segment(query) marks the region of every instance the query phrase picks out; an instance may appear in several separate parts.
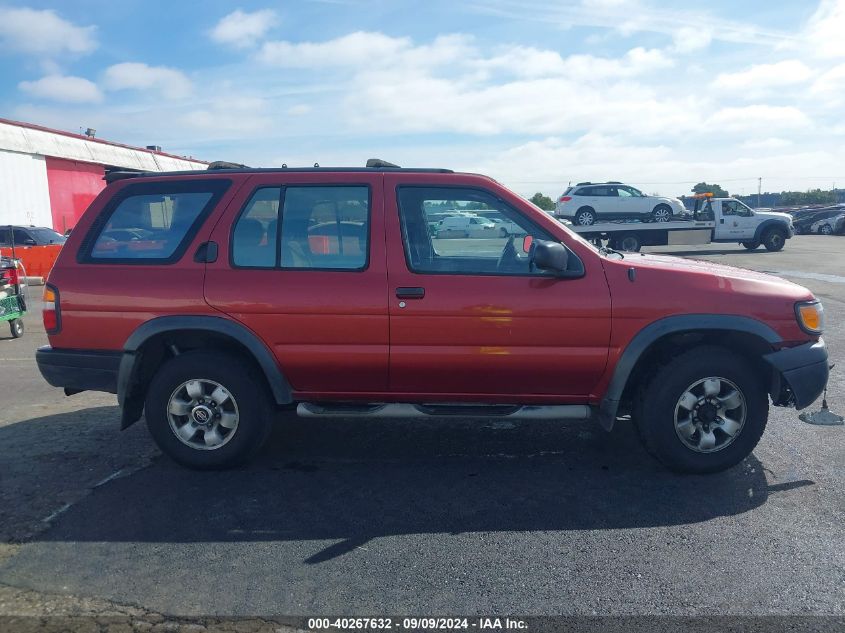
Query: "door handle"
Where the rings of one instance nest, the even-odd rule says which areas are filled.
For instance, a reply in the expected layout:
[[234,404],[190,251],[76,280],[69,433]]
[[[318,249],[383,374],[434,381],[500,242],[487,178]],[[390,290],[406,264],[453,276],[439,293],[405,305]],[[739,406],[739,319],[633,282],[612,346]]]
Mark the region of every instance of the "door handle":
[[425,289],[421,287],[398,287],[396,290],[396,297],[400,299],[422,299],[425,295]]

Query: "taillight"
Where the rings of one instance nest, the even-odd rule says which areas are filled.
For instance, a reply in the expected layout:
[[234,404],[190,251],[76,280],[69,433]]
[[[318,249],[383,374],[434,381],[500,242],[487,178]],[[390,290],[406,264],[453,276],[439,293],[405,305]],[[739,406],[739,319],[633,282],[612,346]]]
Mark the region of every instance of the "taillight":
[[61,319],[59,293],[58,289],[50,284],[45,284],[43,295],[43,306],[42,317],[45,330],[49,334],[54,334],[58,333],[61,327]]
[[567,202],[573,199],[572,198],[571,196],[562,196],[559,198],[559,202]]

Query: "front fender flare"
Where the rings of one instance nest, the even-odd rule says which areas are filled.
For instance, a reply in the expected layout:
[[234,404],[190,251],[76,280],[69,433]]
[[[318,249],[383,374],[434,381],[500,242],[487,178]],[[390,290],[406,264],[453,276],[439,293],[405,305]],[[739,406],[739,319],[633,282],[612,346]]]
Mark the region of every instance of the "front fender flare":
[[598,414],[598,423],[609,432],[613,427],[621,399],[629,378],[638,361],[651,345],[665,336],[684,332],[708,330],[726,330],[745,333],[754,335],[773,345],[781,341],[781,337],[770,327],[764,323],[749,317],[734,315],[700,314],[671,316],[655,321],[640,330],[631,340],[620,357],[614,369],[613,374],[604,396],[601,401]]

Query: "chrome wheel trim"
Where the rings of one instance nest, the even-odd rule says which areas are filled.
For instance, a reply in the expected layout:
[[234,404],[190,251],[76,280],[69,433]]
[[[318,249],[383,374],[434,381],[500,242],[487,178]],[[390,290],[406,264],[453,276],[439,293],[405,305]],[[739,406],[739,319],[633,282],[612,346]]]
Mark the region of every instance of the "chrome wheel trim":
[[593,214],[590,212],[585,211],[578,214],[578,224],[582,226],[588,226],[593,224],[595,220]]
[[216,450],[228,443],[236,433],[239,422],[239,412],[237,404],[231,393],[221,383],[208,379],[191,379],[178,386],[172,393],[167,404],[167,417],[171,430],[179,441],[195,450]]
[[832,231],[831,227],[829,225],[825,224],[820,229],[820,233],[825,235],[829,235],[833,232]]
[[679,398],[674,411],[674,425],[677,436],[688,449],[701,453],[710,453],[719,451],[732,444],[741,433],[747,418],[747,405],[744,395],[736,384],[722,377],[708,377],[699,380],[689,386]]
[[657,222],[669,222],[671,215],[671,211],[664,207],[656,209],[653,213],[654,219]]

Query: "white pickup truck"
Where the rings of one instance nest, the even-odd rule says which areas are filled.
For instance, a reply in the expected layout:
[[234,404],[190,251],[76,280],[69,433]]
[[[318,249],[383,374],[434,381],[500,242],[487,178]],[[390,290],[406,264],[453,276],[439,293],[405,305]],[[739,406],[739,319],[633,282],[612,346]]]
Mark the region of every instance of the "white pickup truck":
[[643,222],[636,220],[597,223],[589,226],[569,226],[573,231],[596,243],[606,239],[612,248],[629,251],[638,251],[643,246],[679,245],[735,242],[752,251],[762,244],[768,251],[779,251],[795,233],[791,216],[784,213],[754,210],[735,198],[715,198],[707,194],[696,195],[696,203],[691,219],[683,219],[666,222]]

